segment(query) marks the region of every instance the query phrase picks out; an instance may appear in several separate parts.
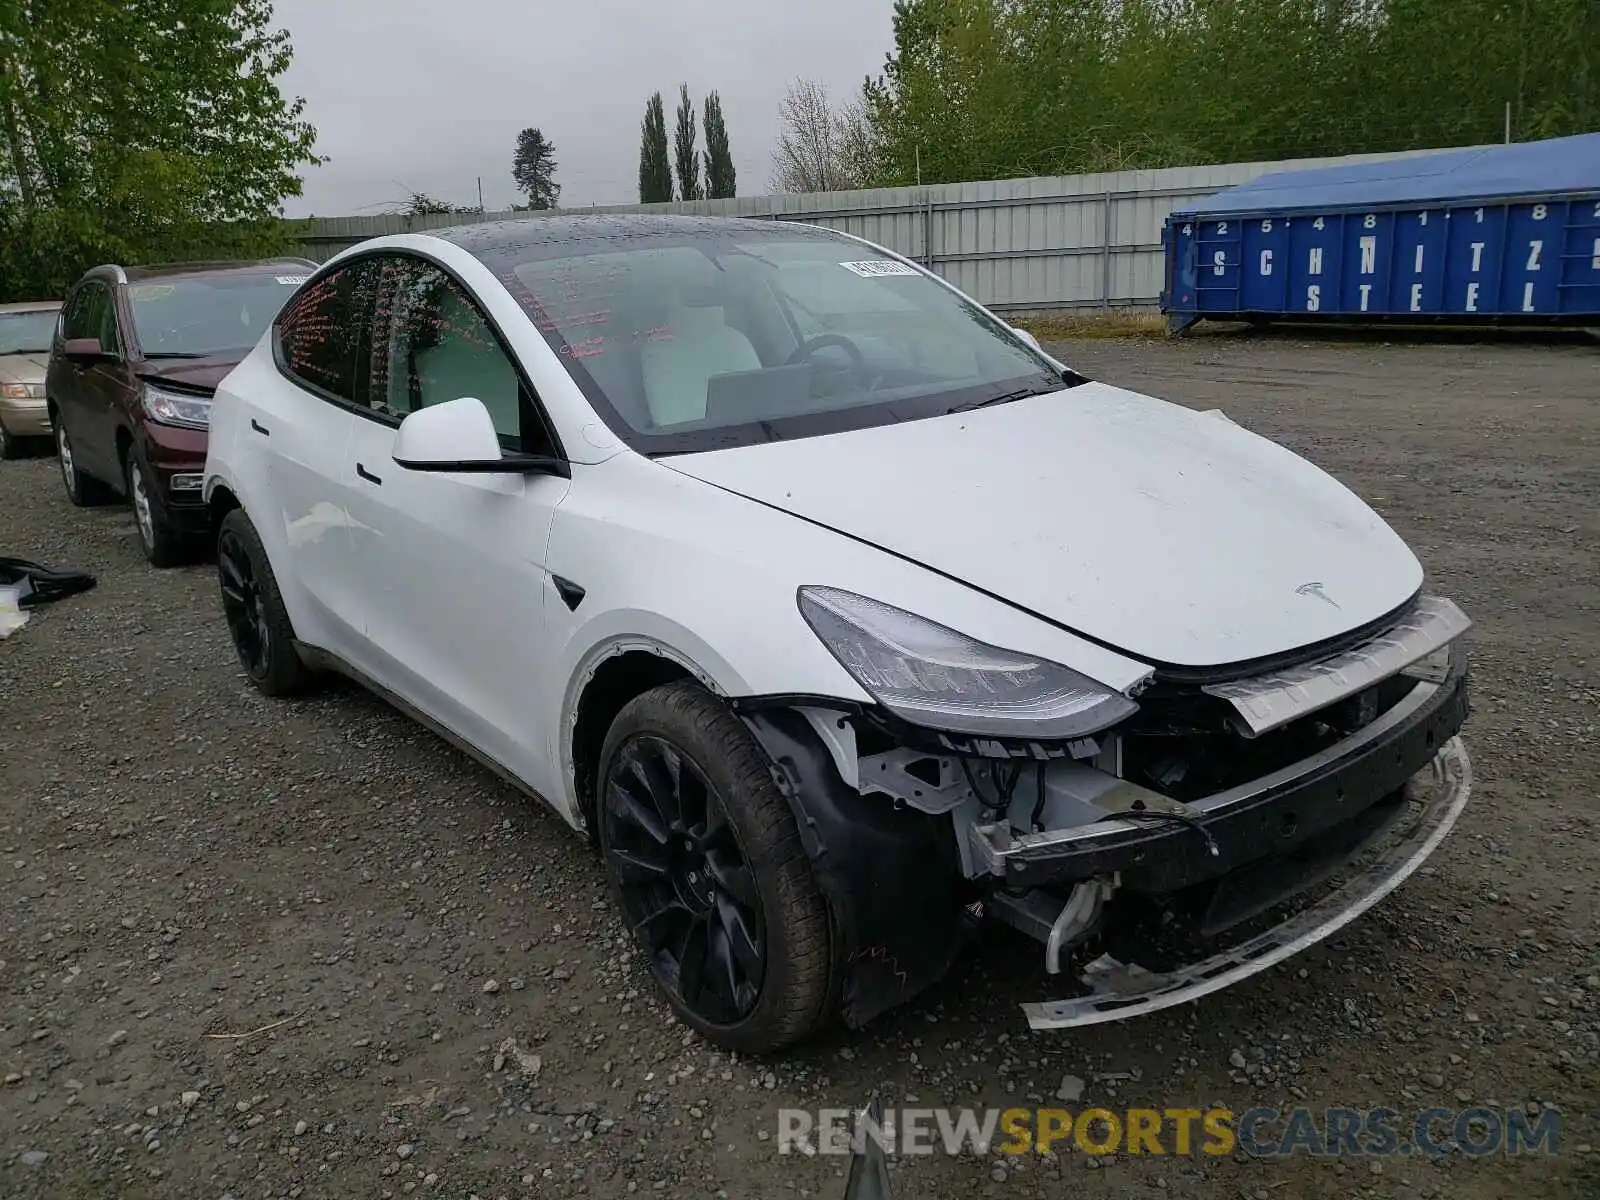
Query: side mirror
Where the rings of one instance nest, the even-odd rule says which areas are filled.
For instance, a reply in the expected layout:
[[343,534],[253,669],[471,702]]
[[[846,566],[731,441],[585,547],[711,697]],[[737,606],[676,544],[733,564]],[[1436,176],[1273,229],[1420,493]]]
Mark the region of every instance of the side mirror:
[[401,420],[391,457],[402,468],[426,472],[570,475],[570,467],[564,460],[543,456],[504,453],[486,406],[477,398],[465,397],[415,411]]
[[86,364],[111,358],[111,354],[104,349],[97,338],[74,338],[64,341],[62,349],[63,356],[71,361]]
[[1034,350],[1042,354],[1044,353],[1043,347],[1036,337],[1028,330],[1018,327],[1011,327],[1012,332]]

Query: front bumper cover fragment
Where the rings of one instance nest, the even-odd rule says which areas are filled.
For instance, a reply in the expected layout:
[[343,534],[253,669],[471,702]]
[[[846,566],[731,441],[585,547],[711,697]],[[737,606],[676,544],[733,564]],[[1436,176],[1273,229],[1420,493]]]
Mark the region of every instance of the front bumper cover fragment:
[[1471,762],[1459,737],[1452,737],[1413,784],[1415,811],[1374,839],[1390,843],[1376,859],[1327,897],[1280,924],[1216,955],[1172,971],[1154,972],[1104,956],[1089,964],[1081,979],[1089,990],[1084,996],[1022,1005],[1031,1029],[1061,1029],[1121,1020],[1193,1001],[1258,974],[1330,936],[1357,919],[1405,881],[1433,854],[1460,816],[1471,794]]

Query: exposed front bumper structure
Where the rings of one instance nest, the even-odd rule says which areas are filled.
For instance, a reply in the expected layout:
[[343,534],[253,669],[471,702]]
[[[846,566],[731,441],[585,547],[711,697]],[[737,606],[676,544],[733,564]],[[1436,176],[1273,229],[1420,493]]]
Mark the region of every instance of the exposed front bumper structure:
[[1033,834],[1017,834],[1005,823],[972,826],[968,833],[976,860],[1012,888],[1072,883],[1120,872],[1123,887],[1150,893],[1172,891],[1286,853],[1346,825],[1423,770],[1463,725],[1468,712],[1468,680],[1464,661],[1457,660],[1439,683],[1419,679],[1407,696],[1363,728],[1312,756],[1244,785],[1219,792],[1181,807],[1209,832],[1216,852],[1182,824],[1156,825],[1119,820],[1109,813],[1106,820]]
[[[1469,666],[1458,640],[1467,620],[1453,604],[1424,599],[1410,616],[1383,636],[1310,667],[1204,689],[1167,693],[1174,717],[1152,706],[1154,732],[1127,730],[1079,757],[1008,745],[990,754],[987,791],[969,758],[942,753],[875,716],[786,695],[740,700],[740,714],[768,755],[838,929],[842,964],[842,1015],[858,1026],[939,978],[984,918],[1008,924],[1041,944],[1046,972],[1058,980],[1082,977],[1078,995],[1023,1006],[1033,1028],[1060,1028],[1117,1020],[1194,1000],[1264,970],[1349,924],[1415,871],[1456,823],[1470,792],[1470,764],[1458,737],[1469,710]],[[1169,793],[1148,768],[1169,737],[1181,769],[1190,737],[1205,755],[1245,754],[1241,763],[1201,768],[1216,790]]]
[[1471,792],[1471,763],[1459,737],[1452,737],[1432,761],[1428,770],[1414,781],[1414,811],[1403,821],[1403,829],[1386,828],[1372,840],[1393,841],[1377,858],[1325,899],[1233,948],[1175,970],[1153,972],[1103,956],[1088,965],[1081,978],[1090,991],[1079,997],[1023,1005],[1029,1024],[1033,1029],[1059,1029],[1120,1020],[1193,1001],[1265,970],[1333,934],[1361,916],[1417,870],[1437,848],[1462,814]]

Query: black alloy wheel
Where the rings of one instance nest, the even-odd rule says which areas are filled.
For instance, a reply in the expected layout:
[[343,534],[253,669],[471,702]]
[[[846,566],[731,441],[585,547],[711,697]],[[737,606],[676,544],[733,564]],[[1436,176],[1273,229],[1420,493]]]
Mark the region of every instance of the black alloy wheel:
[[268,696],[283,697],[302,691],[312,682],[313,673],[301,658],[294,630],[259,533],[241,508],[229,510],[220,523],[216,546],[219,585],[225,618],[236,653],[253,686]]
[[701,770],[681,749],[660,736],[635,735],[617,749],[603,788],[604,848],[618,885],[626,919],[645,946],[657,978],[686,1009],[710,1025],[727,1026],[745,1019],[756,1007],[767,972],[763,914],[759,891],[722,799]]
[[271,658],[272,638],[263,598],[249,551],[237,530],[227,529],[219,535],[217,557],[224,612],[239,659],[253,679],[266,675]]

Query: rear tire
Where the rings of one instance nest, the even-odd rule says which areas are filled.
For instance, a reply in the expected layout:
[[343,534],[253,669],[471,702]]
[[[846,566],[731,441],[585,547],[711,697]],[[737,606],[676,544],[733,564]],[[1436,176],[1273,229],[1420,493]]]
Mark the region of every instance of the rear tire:
[[623,915],[642,947],[657,984],[680,1019],[720,1046],[748,1054],[770,1054],[806,1038],[830,1020],[833,1008],[829,919],[788,804],[772,780],[768,758],[746,728],[720,699],[693,683],[679,682],[652,689],[628,703],[613,722],[602,749],[595,810],[600,845]]
[[58,465],[69,500],[75,507],[90,507],[108,504],[113,498],[112,490],[103,482],[85,474],[77,468],[70,437],[59,414],[53,414],[52,421],[54,432]]
[[242,508],[235,508],[226,514],[219,528],[217,551],[218,574],[224,612],[235,651],[252,685],[267,696],[284,697],[305,690],[313,675],[296,651],[294,630],[259,535]]

